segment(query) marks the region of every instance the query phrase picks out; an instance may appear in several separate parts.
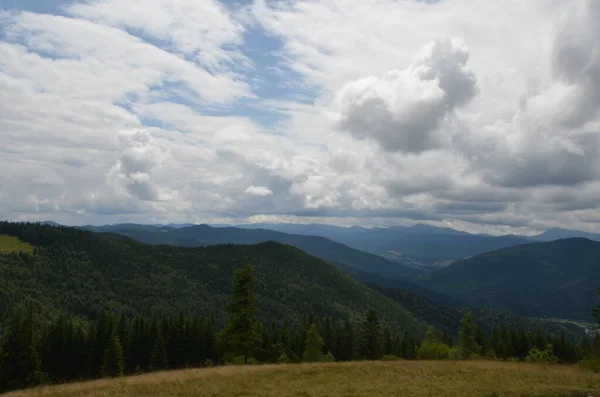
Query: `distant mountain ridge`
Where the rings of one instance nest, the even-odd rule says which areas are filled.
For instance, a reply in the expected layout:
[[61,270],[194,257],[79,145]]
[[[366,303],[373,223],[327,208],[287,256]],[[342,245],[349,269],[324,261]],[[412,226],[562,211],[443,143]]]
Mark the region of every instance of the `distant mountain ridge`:
[[433,272],[421,280],[422,285],[478,307],[489,307],[528,317],[552,317],[592,321],[591,310],[598,302],[597,290],[600,286],[600,242],[582,238],[571,238],[547,242],[541,242],[515,246],[485,253],[465,260],[459,261],[447,267]]
[[403,258],[410,262],[416,262],[428,265],[435,265],[441,262],[454,261],[477,255],[492,250],[530,242],[527,238],[512,235],[500,236],[493,236],[481,234],[473,234],[449,228],[444,228],[421,224],[406,227],[398,226],[383,228],[373,228],[353,227],[347,228],[324,225],[274,224],[260,224],[256,225],[242,225],[238,227],[247,228],[265,227],[284,232],[293,232],[297,234],[314,235],[322,236],[360,250],[379,255],[387,255],[391,252],[401,253]]
[[[345,227],[317,224],[263,223],[256,224],[226,225],[209,225],[214,228],[230,230],[237,229],[255,230],[261,229],[290,234],[309,236],[320,236],[358,250],[381,256],[392,262],[411,267],[420,271],[427,271],[446,266],[450,263],[478,255],[490,251],[535,241],[552,241],[565,238],[581,237],[600,242],[600,234],[564,229],[550,229],[536,236],[503,235],[497,236],[482,234],[473,234],[449,228],[420,224],[406,227],[400,226],[367,228],[359,226]],[[203,225],[180,224],[158,225],[124,224],[85,227],[91,230],[110,229],[117,232],[122,228],[137,229],[149,227],[189,230],[188,228]],[[48,224],[58,225],[52,221]]]
[[250,245],[270,241],[274,241],[290,245],[300,249],[312,255],[334,264],[339,264],[389,277],[403,279],[412,279],[422,273],[420,270],[397,263],[393,263],[380,256],[358,250],[320,236],[312,236],[288,234],[266,229],[244,229],[232,227],[224,227],[218,228],[206,225],[200,225],[177,228],[164,226],[160,227],[146,225],[122,224],[122,225],[100,226],[86,226],[82,229],[98,232],[106,232],[124,235],[146,244],[182,246],[187,247],[198,247],[225,244],[239,244]]
[[552,228],[538,235],[530,237],[532,240],[541,241],[552,241],[560,239],[573,238],[584,238],[595,241],[600,241],[600,234],[597,234],[580,231],[572,230],[557,228]]

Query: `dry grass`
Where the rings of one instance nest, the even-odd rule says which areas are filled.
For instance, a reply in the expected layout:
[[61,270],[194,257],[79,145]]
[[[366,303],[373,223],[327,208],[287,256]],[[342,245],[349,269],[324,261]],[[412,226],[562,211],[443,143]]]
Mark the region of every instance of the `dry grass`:
[[223,396],[254,397],[258,396],[279,397],[313,397],[320,396],[334,397],[441,396],[475,396],[479,397],[508,396],[600,396],[600,375],[586,372],[572,366],[541,366],[518,363],[483,362],[404,362],[381,362],[330,364],[276,365],[210,368],[155,373],[112,380],[102,380],[52,387],[39,388],[10,394],[4,397],[140,397],[144,396],[169,397],[218,397]]
[[0,253],[21,252],[29,253],[33,253],[33,246],[27,243],[23,242],[16,237],[5,235],[0,235]]

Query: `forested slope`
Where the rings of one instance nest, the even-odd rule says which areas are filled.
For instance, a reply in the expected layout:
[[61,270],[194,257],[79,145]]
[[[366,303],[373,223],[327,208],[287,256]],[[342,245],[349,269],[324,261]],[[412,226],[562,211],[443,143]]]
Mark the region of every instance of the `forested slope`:
[[592,321],[591,312],[598,300],[596,291],[600,284],[600,242],[579,238],[573,238],[550,242],[525,244],[490,252],[453,264],[446,268],[435,271],[423,281],[425,286],[454,297],[475,306],[482,306],[505,310],[518,315],[534,317],[553,317]]
[[376,308],[383,321],[400,330],[422,331],[425,325],[392,300],[356,281],[324,261],[311,256],[293,247],[273,242],[268,242],[252,246],[226,245],[197,248],[162,246],[148,246],[120,236],[93,233],[69,228],[60,228],[30,224],[0,223],[0,234],[15,236],[35,247],[35,254],[0,254],[0,318],[5,319],[17,304],[27,301],[34,302],[48,313],[64,312],[89,318],[96,317],[105,307],[112,307],[115,312],[156,314],[220,312],[225,296],[229,291],[234,270],[247,263],[254,265],[258,279],[258,305],[265,321],[299,321],[299,316],[310,313],[342,320],[361,317],[369,308]]

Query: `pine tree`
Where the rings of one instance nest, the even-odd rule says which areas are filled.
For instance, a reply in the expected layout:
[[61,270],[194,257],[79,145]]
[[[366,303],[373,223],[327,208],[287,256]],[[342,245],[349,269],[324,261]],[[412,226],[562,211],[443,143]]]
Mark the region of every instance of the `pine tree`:
[[117,333],[122,344],[123,348],[125,367],[125,372],[129,369],[131,365],[130,363],[132,359],[131,355],[132,345],[132,329],[130,324],[126,316],[122,314],[119,321],[117,328]]
[[233,281],[233,290],[228,302],[224,310],[230,315],[227,324],[219,336],[227,357],[231,358],[243,356],[245,362],[252,357],[254,352],[260,345],[261,339],[259,322],[257,318],[256,295],[255,296],[256,279],[253,266],[247,265],[235,271]]
[[167,354],[167,348],[165,340],[161,333],[159,333],[156,339],[156,341],[151,354],[149,366],[151,370],[155,371],[165,369],[167,369],[169,365],[169,362]]
[[334,340],[332,322],[330,317],[327,317],[324,322],[323,326],[322,327],[322,335],[324,343],[323,349],[327,352],[331,352],[333,349]]
[[124,354],[122,345],[116,331],[112,333],[105,351],[101,371],[101,375],[104,377],[118,377],[123,375],[124,371]]
[[384,333],[384,344],[383,353],[386,354],[392,354],[393,350],[393,342],[391,332],[389,328],[385,328]]
[[0,392],[35,386],[46,381],[47,377],[41,370],[41,363],[39,355],[36,349],[36,337],[33,324],[33,315],[30,309],[28,314],[18,313],[14,315],[11,320],[6,334],[0,347]]
[[304,352],[301,359],[305,362],[317,362],[322,361],[322,357],[323,355],[322,351],[324,343],[323,338],[319,335],[318,328],[316,324],[312,324],[308,330],[306,334],[305,347]]
[[476,332],[476,326],[472,320],[472,314],[469,310],[462,319],[461,322],[461,326],[459,332],[459,354],[462,359],[470,359],[471,357],[479,352],[479,347],[476,342],[475,336]]
[[369,310],[366,319],[363,324],[359,338],[360,357],[371,360],[376,360],[382,357],[381,328],[377,313],[373,310]]

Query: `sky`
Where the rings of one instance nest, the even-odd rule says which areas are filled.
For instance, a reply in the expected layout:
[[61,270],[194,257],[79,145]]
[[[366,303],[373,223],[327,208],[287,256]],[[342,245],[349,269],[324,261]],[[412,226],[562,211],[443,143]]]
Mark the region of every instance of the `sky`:
[[600,232],[600,23],[600,2],[593,0],[361,0],[79,0],[0,0],[0,219],[24,221],[52,220],[63,224],[296,222],[370,226],[408,225],[420,222],[491,234],[526,233],[557,227]]

